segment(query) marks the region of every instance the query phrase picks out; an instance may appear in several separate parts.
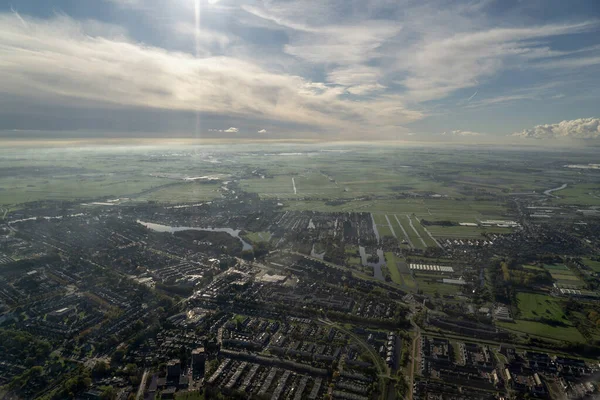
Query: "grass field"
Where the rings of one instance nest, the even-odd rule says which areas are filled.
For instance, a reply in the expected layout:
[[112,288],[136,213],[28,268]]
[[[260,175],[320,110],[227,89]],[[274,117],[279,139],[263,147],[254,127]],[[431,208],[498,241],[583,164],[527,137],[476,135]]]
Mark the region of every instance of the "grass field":
[[[400,221],[400,223],[404,229],[414,247],[420,249],[426,248],[425,247],[422,242],[419,238],[417,234],[410,224],[408,215],[402,215],[398,214],[394,216],[395,222]],[[414,224],[417,222],[415,221],[412,223]],[[397,221],[396,220],[397,217]]]
[[154,201],[162,203],[186,203],[200,201],[207,201],[212,200],[221,196],[220,187],[216,185],[201,184],[192,182],[188,182],[179,184],[172,185],[149,192],[134,198],[137,201]]
[[405,283],[404,282],[396,264],[396,257],[393,252],[387,252],[386,251],[385,256],[386,263],[390,273],[392,281],[395,283],[399,285],[403,285]]
[[498,322],[497,325],[501,327],[512,331],[558,340],[564,340],[572,342],[585,342],[584,338],[576,328],[571,326],[553,326],[538,322],[519,320],[515,320],[515,323],[505,322]]
[[567,320],[560,303],[550,296],[542,294],[528,293],[518,293],[517,298],[521,318],[528,319],[544,318],[551,319],[565,323]]
[[427,282],[431,279],[418,276],[416,276],[415,281],[418,285],[419,289],[421,289],[424,293],[429,295],[433,295],[437,292],[440,296],[449,295],[456,295],[460,293],[460,287],[456,285],[445,284],[436,282],[434,283]]
[[271,233],[269,232],[247,232],[245,233],[244,238],[253,243],[263,242],[267,242],[269,241],[271,237]]
[[387,223],[384,225],[377,225],[377,229],[381,237],[387,236],[388,237],[394,237],[394,236],[388,224]]
[[481,238],[482,229],[478,227],[462,226],[450,226],[430,225],[426,227],[435,237],[452,238]]
[[427,233],[424,229],[420,222],[421,221],[417,218],[411,218],[413,222],[413,225],[417,231],[423,239],[428,247],[434,247],[438,246],[436,244]]
[[167,183],[164,179],[128,175],[118,176],[106,174],[101,176],[93,177],[84,177],[70,176],[58,178],[34,178],[28,179],[6,178],[0,179],[0,205],[17,204],[40,200],[57,200],[94,199],[104,197],[130,197],[145,190],[163,185]]
[[596,272],[599,272],[600,274],[600,261],[596,261],[592,260],[589,258],[583,258],[583,263],[591,269]]
[[551,273],[552,277],[556,280],[561,280],[572,281],[576,282],[581,280],[575,275],[573,274],[561,274]]
[[523,265],[523,268],[527,270],[538,271],[543,271],[544,269],[544,268],[539,266],[533,265]]
[[[397,214],[398,218],[402,216],[406,219],[406,214],[415,214],[418,218],[443,220],[445,219],[463,222],[475,222],[479,219],[500,219],[504,218],[505,207],[494,202],[474,202],[443,199],[376,199],[349,200],[341,204],[333,205],[327,205],[325,200],[294,200],[293,196],[287,196],[288,199],[283,202],[286,210],[307,210],[329,212],[371,212],[375,214],[387,214],[391,219],[393,214]],[[259,192],[252,187],[251,191]],[[508,231],[504,228],[503,233]],[[403,226],[405,221],[401,220]]]
[[576,184],[559,191],[553,192],[553,195],[558,196],[558,198],[552,199],[552,202],[558,204],[574,204],[588,206],[596,206],[600,205],[600,186],[597,184]]
[[562,264],[545,264],[544,267],[546,269],[550,272],[567,271],[569,271],[568,267]]

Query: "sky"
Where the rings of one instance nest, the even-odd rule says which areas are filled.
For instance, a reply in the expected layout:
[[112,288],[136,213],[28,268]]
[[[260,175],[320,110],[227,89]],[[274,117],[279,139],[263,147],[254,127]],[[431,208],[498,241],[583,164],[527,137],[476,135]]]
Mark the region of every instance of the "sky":
[[568,139],[600,140],[600,4],[597,0],[490,0],[472,1],[428,0],[111,0],[0,0],[0,138],[151,137],[354,140],[490,141],[507,139],[545,142]]

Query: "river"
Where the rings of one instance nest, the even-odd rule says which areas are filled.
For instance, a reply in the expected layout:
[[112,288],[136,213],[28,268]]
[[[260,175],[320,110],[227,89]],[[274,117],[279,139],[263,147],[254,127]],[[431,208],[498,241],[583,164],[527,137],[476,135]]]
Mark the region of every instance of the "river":
[[566,182],[559,187],[554,188],[544,191],[544,194],[548,196],[551,196],[556,197],[550,193],[561,190],[566,188],[567,186]]
[[176,227],[137,220],[137,222],[146,227],[157,232],[167,232],[172,233],[182,231],[191,230],[204,231],[219,232],[223,232],[227,233],[231,236],[239,239],[243,246],[242,250],[252,250],[252,245],[245,241],[239,234],[241,230],[237,230],[229,228],[214,228],[210,227],[206,228],[196,227],[190,227],[180,226]]
[[38,218],[42,218],[48,220],[57,219],[61,219],[65,217],[76,217],[83,216],[86,214],[80,213],[76,214],[74,214],[63,216],[58,216],[50,217],[46,216],[40,217],[32,217],[21,219],[10,221],[7,223],[12,224],[22,222],[37,220]]

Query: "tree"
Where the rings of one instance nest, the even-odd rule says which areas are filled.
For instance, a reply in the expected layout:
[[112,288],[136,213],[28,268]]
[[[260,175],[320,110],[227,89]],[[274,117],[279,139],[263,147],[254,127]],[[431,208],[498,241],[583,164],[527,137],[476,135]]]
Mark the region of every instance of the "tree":
[[103,400],[111,400],[116,399],[117,393],[117,391],[111,386],[101,388],[103,389],[99,397]]
[[95,377],[103,377],[108,374],[109,370],[109,368],[105,361],[98,361],[94,366],[92,372]]

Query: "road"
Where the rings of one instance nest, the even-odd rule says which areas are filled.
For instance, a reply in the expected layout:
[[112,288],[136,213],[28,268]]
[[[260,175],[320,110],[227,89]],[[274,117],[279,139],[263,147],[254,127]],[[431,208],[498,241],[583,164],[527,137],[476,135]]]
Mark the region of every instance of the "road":
[[318,318],[318,321],[322,323],[332,327],[343,332],[349,336],[358,344],[365,350],[369,353],[378,371],[379,389],[380,395],[380,399],[386,399],[386,385],[385,378],[389,378],[389,372],[386,367],[383,363],[381,358],[372,347],[361,338],[352,332],[341,326],[327,319]]
[[140,400],[143,396],[146,383],[149,373],[150,372],[146,369],[143,374],[136,396],[136,400]]

